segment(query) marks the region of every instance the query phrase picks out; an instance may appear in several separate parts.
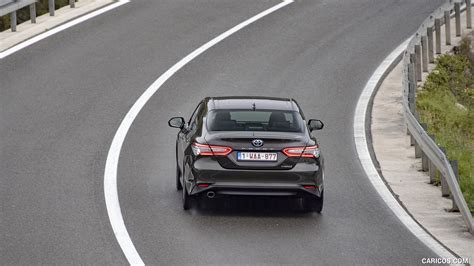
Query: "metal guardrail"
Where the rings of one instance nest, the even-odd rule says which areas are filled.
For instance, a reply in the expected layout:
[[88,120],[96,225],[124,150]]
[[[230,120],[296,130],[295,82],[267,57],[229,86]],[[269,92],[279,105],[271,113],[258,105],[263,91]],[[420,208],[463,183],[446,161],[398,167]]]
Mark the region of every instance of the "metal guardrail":
[[[5,15],[10,14],[11,29],[12,33],[16,31],[17,23],[17,11],[22,8],[28,6],[30,7],[30,19],[31,23],[36,23],[36,2],[39,0],[0,0],[0,17]],[[49,12],[50,16],[54,16],[55,12],[55,0],[48,0]],[[75,8],[75,0],[69,0],[69,4],[71,8]]]
[[454,16],[455,28],[455,36],[461,36],[461,11],[466,10],[466,28],[472,28],[471,13],[472,6],[470,0],[465,0],[465,6],[461,8],[462,1],[449,0],[434,12],[425,20],[409,43],[403,57],[403,85],[404,91],[403,104],[408,133],[411,137],[411,141],[415,148],[415,156],[422,159],[422,167],[424,171],[429,170],[430,176],[430,180],[433,181],[437,170],[441,175],[442,196],[450,195],[453,201],[453,210],[458,210],[460,211],[471,234],[474,234],[474,220],[464,198],[458,183],[457,162],[450,162],[447,157],[442,147],[438,147],[432,136],[428,134],[423,126],[418,120],[419,117],[416,111],[416,94],[417,82],[422,80],[422,72],[428,72],[428,64],[434,62],[434,53],[441,54],[441,26],[444,25],[445,29],[445,41],[446,45],[451,45],[451,20]]
[[30,15],[32,23],[36,23],[36,8],[35,4],[38,0],[0,0],[0,16],[7,15],[5,14],[10,14],[11,28],[12,31],[16,31],[17,20],[16,11],[26,6],[30,5]]
[[0,0],[0,7],[2,7],[6,5],[11,4],[15,2],[15,0]]

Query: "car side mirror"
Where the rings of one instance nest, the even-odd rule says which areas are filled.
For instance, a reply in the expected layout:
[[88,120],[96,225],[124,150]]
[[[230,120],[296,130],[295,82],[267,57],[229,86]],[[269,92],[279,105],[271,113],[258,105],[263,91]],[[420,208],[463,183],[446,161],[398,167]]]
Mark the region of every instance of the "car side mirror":
[[324,127],[324,123],[320,120],[314,119],[310,119],[308,122],[308,126],[310,130],[311,131],[315,130],[319,130],[323,128]]
[[173,117],[168,121],[168,125],[171,127],[178,128],[182,129],[184,127],[185,123],[185,121],[183,117]]

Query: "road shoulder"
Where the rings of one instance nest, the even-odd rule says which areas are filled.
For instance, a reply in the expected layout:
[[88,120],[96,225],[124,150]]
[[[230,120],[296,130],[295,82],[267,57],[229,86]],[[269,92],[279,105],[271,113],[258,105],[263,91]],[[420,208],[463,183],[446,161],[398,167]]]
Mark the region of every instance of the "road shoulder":
[[395,195],[401,203],[413,217],[418,222],[431,234],[438,240],[458,255],[465,258],[474,258],[474,237],[467,231],[461,214],[445,211],[451,209],[451,199],[441,197],[440,188],[428,184],[429,178],[425,173],[420,171],[421,167],[421,159],[415,158],[414,147],[410,146],[410,140],[406,132],[402,103],[402,63],[399,63],[388,75],[381,85],[374,99],[372,114],[372,123],[371,128],[374,152],[380,165],[383,176]]

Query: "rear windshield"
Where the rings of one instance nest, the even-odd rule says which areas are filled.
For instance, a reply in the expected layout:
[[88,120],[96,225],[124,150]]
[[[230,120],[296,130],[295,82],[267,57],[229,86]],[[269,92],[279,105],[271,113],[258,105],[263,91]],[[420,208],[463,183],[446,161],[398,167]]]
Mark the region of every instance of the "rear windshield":
[[265,110],[258,110],[254,111],[250,110],[230,110],[220,109],[210,111],[207,116],[207,126],[210,131],[264,131],[287,132],[303,132],[303,122],[299,113],[295,111]]

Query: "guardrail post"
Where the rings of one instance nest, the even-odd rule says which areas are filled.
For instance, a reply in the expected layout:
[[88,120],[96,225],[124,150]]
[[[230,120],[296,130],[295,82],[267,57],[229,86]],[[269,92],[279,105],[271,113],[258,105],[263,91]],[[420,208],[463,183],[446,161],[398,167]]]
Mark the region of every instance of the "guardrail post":
[[29,6],[30,10],[30,17],[31,23],[36,23],[36,4],[34,3]]
[[[422,171],[427,172],[429,169],[429,159],[427,155],[422,151],[421,150],[422,154],[421,156],[422,160]],[[425,123],[420,123],[420,124],[426,133],[427,130],[427,124]]]
[[422,76],[421,55],[421,48],[419,44],[415,45],[415,58],[416,56],[415,63],[415,71],[416,81],[422,81]]
[[55,14],[55,0],[48,0],[49,8],[49,12],[50,16],[54,16]]
[[69,0],[70,8],[75,8],[75,0]]
[[[420,158],[421,154],[421,149],[420,147],[413,136],[414,135],[410,135],[410,145],[415,147],[415,158]],[[419,115],[417,111],[416,110],[416,96],[414,92],[413,94],[413,98],[412,103],[409,103],[410,110],[414,116],[417,121],[419,121]]]
[[[458,165],[458,161],[456,160],[452,160],[454,161],[450,161],[451,166],[455,175],[457,183],[459,184],[459,180]],[[459,209],[453,198],[452,194],[450,197],[452,200],[452,207],[450,211],[453,212],[459,212]]]
[[450,11],[448,10],[449,11],[444,11],[444,15],[445,29],[445,39],[446,45],[451,45],[451,33],[450,20]]
[[[409,62],[411,62],[407,64],[406,72],[408,84],[407,85],[407,90],[406,95],[409,103],[408,103],[410,106],[410,100],[413,96],[412,91],[413,93],[416,89],[416,80],[415,69],[416,59],[415,54],[411,53],[409,55]],[[409,130],[407,126],[406,131],[407,135],[411,135]]]
[[436,54],[441,54],[441,20],[442,19],[439,18],[435,19],[435,28],[436,50]]
[[[446,177],[442,174],[440,174],[441,192],[442,197],[446,197],[450,195],[449,186],[447,182]],[[443,147],[439,147],[442,152],[446,155],[446,149]]]
[[441,174],[440,175],[441,191],[442,198],[443,197],[448,197],[450,195],[449,191],[449,187],[445,177]]
[[471,29],[472,29],[472,22],[471,13],[472,11],[471,0],[466,0],[466,28]]
[[426,36],[422,36],[421,39],[422,57],[422,68],[423,72],[428,72],[428,51],[427,38]]
[[[415,68],[416,66],[416,56],[414,53],[410,53],[410,63],[408,66],[408,76],[409,86],[414,86],[412,87],[416,88],[416,79],[417,81]],[[410,66],[411,64],[411,68]]]
[[[415,149],[415,158],[420,158],[422,155],[422,150],[420,146],[412,136],[411,138],[411,142],[413,142]],[[413,107],[414,111],[413,109],[412,111],[416,120],[419,122],[419,114],[416,110],[416,95],[414,95],[414,100]]]
[[11,11],[10,16],[11,30],[12,32],[16,32],[17,20],[17,15],[16,10],[12,12]]
[[472,12],[471,0],[466,0],[466,27],[469,29],[473,28],[472,27],[472,20],[471,16]]
[[434,51],[433,34],[433,27],[429,27],[427,28],[427,32],[428,50],[428,59],[429,63],[434,63]]
[[422,156],[422,152],[421,147],[415,142],[417,141],[413,141],[416,143],[414,143],[415,151],[415,158],[421,158]]
[[412,63],[408,64],[408,101],[410,109],[410,110],[413,114],[415,110],[415,101],[416,85],[414,69],[414,65],[415,64]]
[[[436,180],[436,171],[437,171],[436,167],[432,161],[430,159],[429,164],[429,178],[430,176],[429,183],[431,184],[435,184]],[[435,143],[435,136],[431,134],[429,134],[429,136]]]
[[455,25],[456,35],[457,37],[461,36],[461,19],[460,4],[461,3],[457,2],[454,4],[455,12]]

